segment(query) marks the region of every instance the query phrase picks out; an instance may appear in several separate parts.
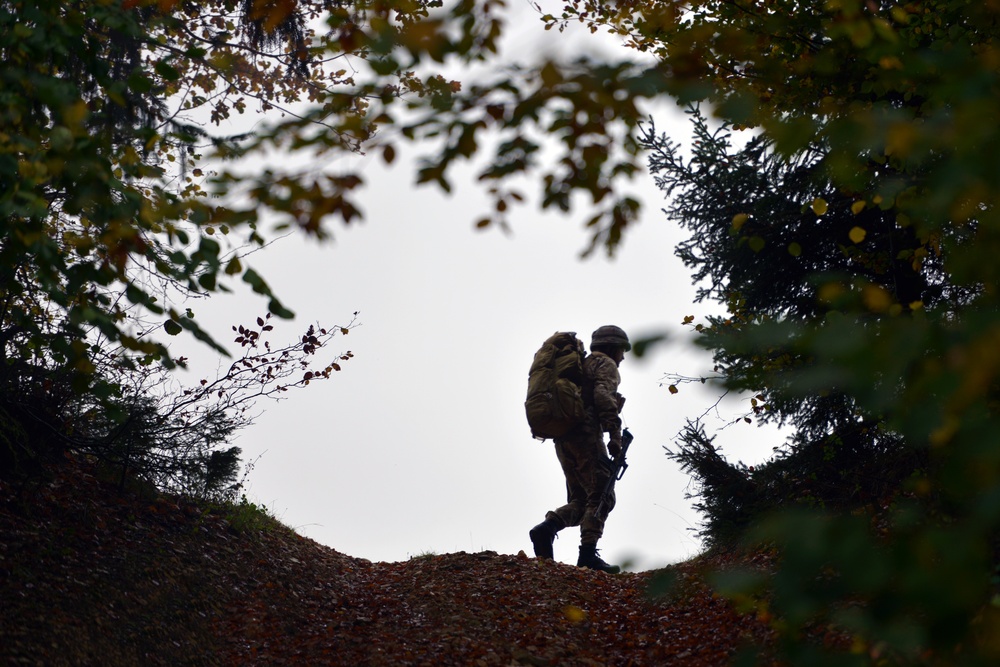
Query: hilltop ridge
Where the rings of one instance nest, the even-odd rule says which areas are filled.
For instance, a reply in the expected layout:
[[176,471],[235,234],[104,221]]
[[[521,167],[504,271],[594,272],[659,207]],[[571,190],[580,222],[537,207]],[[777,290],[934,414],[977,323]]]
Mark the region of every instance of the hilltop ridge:
[[23,488],[0,482],[0,655],[7,664],[196,665],[643,665],[676,664],[695,667],[727,664],[739,647],[751,642],[766,645],[771,635],[767,625],[753,615],[739,615],[728,601],[713,595],[700,578],[700,559],[668,568],[677,583],[667,597],[653,601],[646,592],[656,573],[609,575],[550,561],[491,552],[427,555],[396,563],[373,562],[348,556],[299,535],[248,506],[213,508],[166,496],[149,499],[99,482],[90,470],[77,465],[58,468],[48,480]]

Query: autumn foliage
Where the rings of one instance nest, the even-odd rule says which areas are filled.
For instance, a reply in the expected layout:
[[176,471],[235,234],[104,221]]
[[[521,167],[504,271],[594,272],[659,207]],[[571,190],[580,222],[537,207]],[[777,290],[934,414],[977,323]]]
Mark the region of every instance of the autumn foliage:
[[[1000,8],[995,0],[620,0],[567,0],[537,11],[541,29],[610,32],[626,49],[620,54],[555,55],[527,63],[497,62],[505,21],[503,0],[349,2],[220,0],[49,3],[0,0],[0,420],[0,456],[17,457],[44,436],[29,409],[37,400],[55,416],[93,417],[97,434],[149,432],[147,393],[130,394],[115,371],[174,365],[165,341],[185,332],[222,351],[183,302],[242,285],[262,296],[275,316],[292,315],[248,260],[274,234],[291,228],[321,238],[361,216],[362,170],[339,172],[260,160],[284,150],[329,164],[362,149],[393,163],[398,148],[412,143],[420,153],[414,179],[450,193],[457,173],[471,166],[489,204],[470,221],[480,227],[511,224],[512,210],[535,197],[540,208],[569,214],[584,201],[587,248],[614,251],[640,217],[640,204],[627,183],[643,172],[644,103],[673,100],[701,106],[723,133],[704,137],[686,182],[666,178],[695,237],[679,251],[726,313],[697,330],[727,388],[762,397],[753,415],[795,428],[790,444],[798,452],[750,482],[759,505],[800,510],[752,526],[754,545],[778,550],[772,577],[732,576],[719,589],[773,623],[790,662],[994,665],[1000,655],[1000,601],[996,577],[1000,538],[1000,404],[1000,263],[1000,133]],[[633,594],[644,582],[636,575],[610,580],[512,557],[457,556],[392,566],[307,558],[291,537],[240,560],[240,543],[199,509],[185,527],[214,535],[215,555],[172,536],[161,560],[142,551],[178,525],[142,504],[120,521],[92,502],[77,512],[135,532],[117,542],[98,524],[57,520],[70,507],[63,476],[37,490],[42,501],[4,543],[4,574],[19,613],[4,620],[6,645],[48,656],[53,643],[28,645],[37,630],[80,660],[152,638],[173,652],[162,627],[140,611],[175,610],[192,581],[214,596],[189,599],[202,622],[178,643],[227,661],[290,659],[284,638],[302,636],[301,650],[336,645],[350,661],[405,661],[407,648],[384,637],[412,637],[413,656],[543,664],[572,652],[597,662],[627,664],[630,656],[698,660],[695,647],[725,636],[725,623],[668,643],[675,626],[656,628]],[[489,623],[429,614],[440,623],[416,631],[418,587],[427,580],[465,582],[448,564],[473,574],[464,601]],[[820,657],[803,637],[815,626],[848,628],[851,641]],[[216,590],[195,563],[223,579],[227,557],[247,580]],[[257,110],[277,112],[250,132],[223,125]],[[709,501],[738,524],[747,518],[728,491]],[[661,174],[679,173],[672,142],[649,137],[662,149]],[[745,151],[728,149],[728,133],[746,129],[760,136]],[[81,552],[94,567],[59,579],[65,559]],[[497,632],[493,655],[465,633],[467,627]],[[604,632],[639,607],[638,634]],[[135,563],[146,569],[126,600],[101,582],[138,580]],[[334,600],[301,563],[313,560],[338,592]],[[508,607],[480,606],[474,594],[481,583]],[[490,584],[509,566],[521,591]],[[881,452],[847,476],[841,461]],[[693,430],[690,451],[706,453],[712,444]],[[697,609],[730,609],[699,592]],[[575,576],[595,599],[575,604]],[[60,440],[40,464],[60,460],[67,449]],[[123,451],[126,471],[134,453],[130,436]],[[31,607],[34,591],[56,594]],[[302,616],[305,601],[322,611]],[[560,598],[563,612],[541,601]],[[254,339],[244,325],[238,344]]]

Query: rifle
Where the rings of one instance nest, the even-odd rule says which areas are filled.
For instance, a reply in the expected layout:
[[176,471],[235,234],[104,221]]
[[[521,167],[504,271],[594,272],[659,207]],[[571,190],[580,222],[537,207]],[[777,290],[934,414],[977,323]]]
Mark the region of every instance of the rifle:
[[601,499],[594,513],[599,516],[614,486],[614,483],[622,478],[628,466],[626,459],[627,450],[634,437],[626,427],[622,433],[622,445],[621,450],[617,456],[611,460],[612,468],[612,473],[608,480],[602,493]]

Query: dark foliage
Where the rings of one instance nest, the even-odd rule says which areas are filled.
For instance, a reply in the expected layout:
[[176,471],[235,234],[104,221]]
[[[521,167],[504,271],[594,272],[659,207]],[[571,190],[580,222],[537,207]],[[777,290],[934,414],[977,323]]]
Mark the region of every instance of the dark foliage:
[[153,493],[168,489],[194,497],[215,498],[229,497],[235,493],[240,464],[240,448],[224,446],[233,433],[243,425],[238,416],[216,407],[195,421],[176,411],[177,397],[172,395],[157,396],[153,385],[140,385],[137,393],[122,394],[119,389],[115,396],[98,400],[92,395],[75,393],[66,373],[50,373],[42,383],[28,383],[23,376],[15,376],[21,388],[8,384],[0,388],[0,477],[31,484],[49,465],[69,452],[84,456],[99,464],[105,476],[115,481],[119,488],[143,486]]
[[741,462],[731,463],[721,456],[700,424],[688,423],[668,456],[679,463],[682,469],[696,480],[696,489],[688,497],[697,499],[695,506],[704,516],[702,535],[708,547],[732,548],[738,544],[749,527],[779,509],[807,508],[833,511],[867,509],[875,511],[898,492],[905,482],[928,465],[926,452],[905,446],[901,439],[891,434],[868,432],[877,426],[860,424],[853,428],[841,428],[836,433],[815,441],[804,441],[800,435],[776,451],[773,458],[761,465],[747,466]]
[[166,368],[153,364],[146,366],[125,364],[113,356],[98,369],[90,386],[103,388],[105,393],[79,392],[73,384],[74,374],[39,364],[17,368],[9,363],[0,389],[0,476],[28,481],[67,452],[99,464],[104,475],[119,487],[134,486],[153,493],[164,491],[199,499],[232,500],[239,491],[240,448],[228,445],[236,432],[254,423],[257,398],[281,399],[287,391],[331,378],[353,354],[349,351],[337,354],[323,366],[314,365],[332,338],[348,334],[350,326],[327,328],[310,325],[296,341],[284,346],[270,345],[271,315],[267,315],[246,326],[234,326],[235,340],[243,354],[213,380],[203,379],[192,387],[180,387]]
[[[903,481],[928,464],[924,443],[908,443],[887,427],[881,416],[862,409],[854,397],[831,386],[806,394],[787,387],[812,366],[812,357],[773,340],[766,350],[746,339],[758,325],[799,326],[839,318],[841,309],[855,302],[871,303],[873,316],[894,307],[898,316],[928,308],[954,309],[972,299],[976,290],[959,288],[949,281],[938,240],[924,235],[892,211],[829,184],[822,147],[801,153],[794,161],[776,155],[770,142],[758,136],[740,148],[733,148],[728,126],[712,131],[700,111],[691,109],[694,138],[690,160],[682,157],[679,146],[650,128],[643,139],[652,153],[649,164],[660,188],[672,198],[667,214],[692,233],[675,252],[693,272],[698,300],[714,300],[728,307],[727,317],[710,317],[708,326],[699,327],[702,344],[714,353],[715,370],[730,389],[755,392],[761,406],[755,409],[757,421],[791,427],[791,434],[772,460],[754,468],[727,462],[717,453],[701,424],[688,424],[670,455],[697,480],[699,507],[705,514],[705,538],[712,544],[732,542],[752,521],[778,508],[802,504],[826,509],[861,507],[891,495]],[[878,390],[893,395],[899,378],[886,378]]]

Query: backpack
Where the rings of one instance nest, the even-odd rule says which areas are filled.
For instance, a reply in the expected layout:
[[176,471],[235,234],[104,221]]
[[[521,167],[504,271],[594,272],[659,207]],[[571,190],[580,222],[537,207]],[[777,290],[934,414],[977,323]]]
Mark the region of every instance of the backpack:
[[541,440],[562,437],[585,420],[585,409],[582,392],[583,376],[583,360],[586,353],[584,345],[576,336],[575,332],[557,332],[548,338],[536,353],[529,371],[527,397],[525,403],[526,415],[533,437]]

